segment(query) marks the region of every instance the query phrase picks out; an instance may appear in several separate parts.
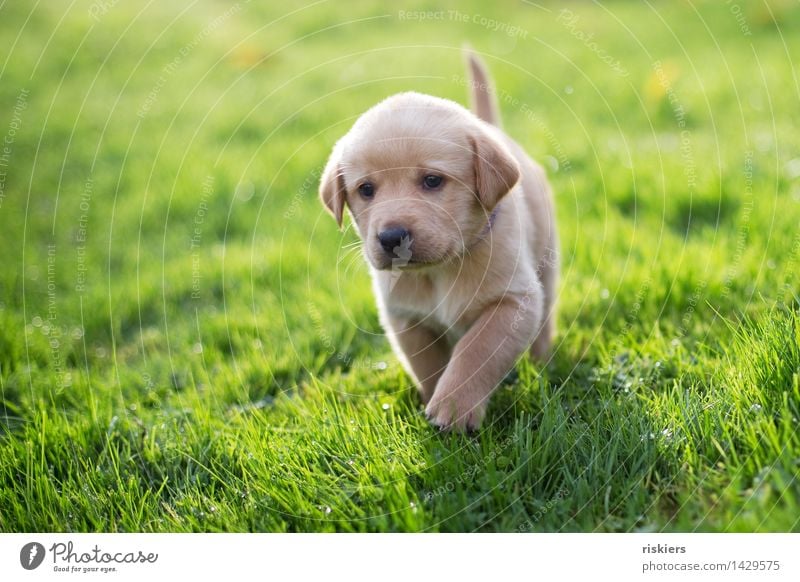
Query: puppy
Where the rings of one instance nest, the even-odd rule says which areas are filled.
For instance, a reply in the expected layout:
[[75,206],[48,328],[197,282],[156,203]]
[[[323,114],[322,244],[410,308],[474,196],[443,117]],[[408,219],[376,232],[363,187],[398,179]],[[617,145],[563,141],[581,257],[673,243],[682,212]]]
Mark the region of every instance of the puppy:
[[473,430],[482,423],[491,393],[526,351],[539,361],[547,356],[554,332],[554,307],[558,270],[558,244],[552,197],[543,169],[526,155],[522,148],[500,130],[498,110],[484,64],[471,52],[467,57],[474,114],[452,101],[412,92],[393,95],[367,111],[335,145],[320,182],[320,198],[341,227],[345,206],[349,209],[370,268],[381,321],[396,354],[416,382],[430,422],[443,429]]

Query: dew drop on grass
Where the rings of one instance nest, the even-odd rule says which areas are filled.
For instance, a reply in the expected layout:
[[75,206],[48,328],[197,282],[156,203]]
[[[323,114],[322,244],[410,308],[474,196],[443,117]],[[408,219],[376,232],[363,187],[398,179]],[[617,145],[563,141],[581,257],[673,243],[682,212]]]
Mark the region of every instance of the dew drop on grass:
[[389,410],[391,406],[389,403],[385,403],[383,404],[382,405],[382,409],[385,411]]
[[250,200],[253,196],[255,192],[255,185],[251,182],[244,182],[239,184],[236,188],[235,192],[235,196],[238,200],[242,202],[246,202]]
[[559,171],[559,164],[558,159],[553,156],[547,155],[542,158],[552,172],[555,173]]
[[800,177],[800,158],[794,158],[785,164],[784,168],[788,178],[793,179]]

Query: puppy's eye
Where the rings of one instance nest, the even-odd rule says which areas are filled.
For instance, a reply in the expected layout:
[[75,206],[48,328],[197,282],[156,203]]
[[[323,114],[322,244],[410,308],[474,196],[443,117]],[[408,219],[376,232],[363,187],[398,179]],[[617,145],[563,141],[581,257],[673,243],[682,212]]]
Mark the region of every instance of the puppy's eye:
[[432,174],[428,174],[423,179],[423,188],[430,190],[435,190],[441,187],[444,181],[444,177]]
[[373,198],[375,193],[375,188],[373,184],[369,182],[365,182],[358,186],[358,191],[361,196],[367,199]]

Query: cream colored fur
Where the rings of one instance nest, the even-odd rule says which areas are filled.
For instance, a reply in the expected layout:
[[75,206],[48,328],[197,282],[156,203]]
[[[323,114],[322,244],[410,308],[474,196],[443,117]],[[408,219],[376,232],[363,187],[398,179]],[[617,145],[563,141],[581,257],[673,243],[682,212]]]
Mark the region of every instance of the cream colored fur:
[[[551,194],[542,168],[528,157],[522,148],[498,128],[499,118],[485,68],[476,56],[467,55],[472,78],[472,100],[477,116],[454,102],[418,93],[403,93],[388,98],[365,113],[335,146],[321,180],[320,197],[341,226],[345,206],[349,209],[369,263],[382,324],[399,359],[417,383],[430,421],[441,428],[476,429],[483,420],[490,395],[526,350],[537,359],[545,359],[551,346],[558,267],[558,242]],[[405,228],[409,234],[397,248],[386,250],[377,236],[393,228]],[[442,188],[431,190],[425,185],[430,175],[443,177]],[[372,185],[373,196],[363,195],[366,182]]]

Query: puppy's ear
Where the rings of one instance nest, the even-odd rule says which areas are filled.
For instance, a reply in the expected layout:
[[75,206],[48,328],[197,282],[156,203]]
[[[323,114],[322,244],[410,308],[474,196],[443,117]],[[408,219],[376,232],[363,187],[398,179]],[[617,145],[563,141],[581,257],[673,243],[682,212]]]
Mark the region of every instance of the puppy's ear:
[[323,203],[336,220],[339,227],[342,225],[343,213],[346,195],[346,189],[343,176],[341,172],[341,157],[340,148],[337,144],[333,151],[321,176],[320,181],[319,194]]
[[520,170],[518,164],[504,145],[486,132],[479,132],[469,137],[473,152],[476,194],[485,208],[491,210],[510,189],[514,187],[520,178]]

